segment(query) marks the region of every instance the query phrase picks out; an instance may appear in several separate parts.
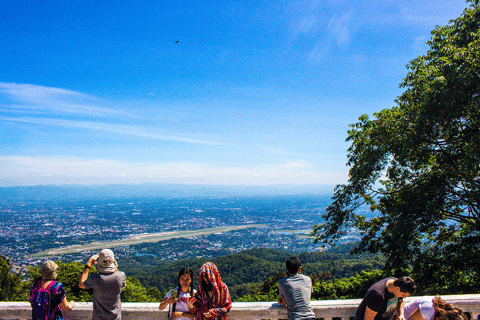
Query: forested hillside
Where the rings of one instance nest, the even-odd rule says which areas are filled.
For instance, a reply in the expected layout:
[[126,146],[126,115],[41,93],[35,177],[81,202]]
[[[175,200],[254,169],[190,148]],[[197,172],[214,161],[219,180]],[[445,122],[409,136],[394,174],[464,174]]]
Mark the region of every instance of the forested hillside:
[[[285,272],[285,261],[294,254],[276,250],[259,248],[247,250],[231,255],[211,259],[218,267],[223,280],[228,286],[234,300],[250,292],[255,286],[259,286],[268,278]],[[297,255],[303,263],[304,274],[318,274],[327,272],[337,279],[353,276],[362,270],[383,268],[383,259],[378,255],[363,254],[359,255],[351,255],[350,251],[355,244],[347,244],[335,247],[323,252],[310,252]],[[144,256],[137,260],[120,261],[120,267],[129,275],[134,275],[146,288],[156,287],[163,292],[175,286],[178,272],[182,267],[189,267],[196,271],[207,259],[183,260],[158,266],[148,265]],[[198,284],[198,279],[193,280]]]
[[[363,271],[369,269],[383,269],[383,259],[377,255],[349,255],[353,244],[347,244],[322,252],[304,253],[297,255],[302,261],[304,268],[304,273],[310,275],[313,281],[315,290],[313,298],[318,299],[327,299],[344,296],[360,297],[363,293],[361,288],[370,285],[377,279],[381,278],[381,271]],[[231,255],[211,259],[218,267],[224,282],[228,285],[233,301],[243,301],[276,300],[277,280],[285,274],[285,261],[294,254],[277,250],[260,248],[247,250]],[[127,273],[127,289],[122,292],[122,301],[152,302],[161,300],[166,292],[177,285],[178,271],[184,267],[191,267],[197,276],[200,267],[207,259],[183,260],[157,266],[145,263],[145,256],[137,260],[119,261],[119,269]],[[39,266],[31,268],[25,276],[25,281],[21,281],[21,276],[10,271],[11,265],[7,259],[1,257],[1,278],[0,285],[2,294],[0,300],[4,301],[23,300],[28,300],[28,291],[32,280],[40,275]],[[77,285],[80,275],[84,268],[83,264],[76,262],[64,263],[57,261],[58,267],[58,281],[63,283],[67,292],[69,299],[76,301],[91,301],[91,294],[87,291],[79,289]],[[344,280],[338,279],[354,276],[355,278]],[[345,286],[345,280],[351,284]],[[193,281],[198,285],[198,278]],[[91,271],[96,272],[94,266]]]

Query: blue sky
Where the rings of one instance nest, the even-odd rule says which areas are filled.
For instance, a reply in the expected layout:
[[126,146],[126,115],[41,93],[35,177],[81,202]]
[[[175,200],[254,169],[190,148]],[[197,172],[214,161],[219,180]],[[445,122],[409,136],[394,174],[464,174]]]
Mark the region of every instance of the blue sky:
[[359,116],[390,108],[401,91],[398,86],[406,74],[406,64],[417,56],[426,53],[431,29],[459,16],[468,3],[461,0],[415,1],[338,1],[334,0],[278,1],[92,1],[72,2],[19,0],[0,3],[0,140],[0,186],[52,184],[158,183],[241,185],[300,184],[338,184],[347,182],[349,169],[345,166],[348,145],[345,141],[349,124],[356,122]]

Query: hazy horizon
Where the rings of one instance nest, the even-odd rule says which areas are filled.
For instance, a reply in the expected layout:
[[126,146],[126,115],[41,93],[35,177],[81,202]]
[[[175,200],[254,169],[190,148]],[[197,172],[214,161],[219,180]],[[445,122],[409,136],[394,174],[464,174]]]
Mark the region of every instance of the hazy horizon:
[[264,186],[238,185],[214,185],[149,183],[136,184],[132,183],[126,183],[124,184],[86,185],[73,184],[65,185],[45,185],[0,187],[0,196],[2,201],[17,200],[21,199],[25,200],[78,199],[84,199],[135,198],[180,198],[191,197],[195,198],[212,197],[265,196],[265,197],[278,196],[313,196],[326,197],[330,198],[333,194],[334,186],[330,185],[302,185],[284,184]]

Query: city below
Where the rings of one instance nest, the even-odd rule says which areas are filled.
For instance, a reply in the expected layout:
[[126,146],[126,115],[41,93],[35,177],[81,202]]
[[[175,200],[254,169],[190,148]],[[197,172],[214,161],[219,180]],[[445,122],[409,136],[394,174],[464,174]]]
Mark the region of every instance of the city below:
[[[0,254],[10,259],[18,270],[38,264],[46,258],[67,262],[74,261],[85,261],[102,247],[111,247],[119,259],[152,258],[160,263],[192,258],[212,258],[254,248],[270,248],[295,253],[323,250],[322,244],[315,244],[310,234],[314,224],[322,223],[321,216],[331,201],[328,195],[294,195],[229,196],[223,197],[142,198],[138,196],[131,198],[103,197],[99,199],[88,198],[28,200],[2,199],[0,206]],[[359,233],[352,229],[340,242],[359,240]]]

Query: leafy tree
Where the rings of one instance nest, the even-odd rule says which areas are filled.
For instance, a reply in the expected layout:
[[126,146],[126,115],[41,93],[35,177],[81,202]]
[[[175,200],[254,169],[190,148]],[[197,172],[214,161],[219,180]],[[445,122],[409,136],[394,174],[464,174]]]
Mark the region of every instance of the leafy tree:
[[155,301],[159,302],[162,301],[164,297],[167,294],[162,295],[162,294],[158,288],[156,287],[151,287],[146,290],[147,297],[148,296],[152,298],[155,303]]
[[311,275],[313,286],[313,291],[312,298],[320,300],[350,299],[359,298],[363,298],[365,294],[371,285],[379,281],[385,277],[385,274],[380,270],[365,270],[349,278],[336,279],[327,273],[323,274],[318,277]]
[[[255,290],[267,278],[271,276],[276,272],[285,272],[285,260],[295,254],[271,249],[261,248],[246,250],[226,256],[210,259],[218,267],[223,280],[227,285],[233,300]],[[306,274],[329,271],[337,278],[349,277],[365,269],[379,269],[384,267],[383,257],[379,255],[364,254],[350,255],[349,250],[355,246],[351,244],[345,244],[322,252],[310,252],[297,255],[302,262]],[[178,285],[178,271],[184,267],[190,267],[194,272],[194,280],[195,288],[198,284],[198,271],[201,265],[208,260],[203,258],[176,261],[156,266],[137,265],[134,269],[121,268],[129,274],[135,275],[146,288],[156,287],[163,291],[167,291]]]
[[[372,284],[377,282],[387,276],[380,270],[363,270],[363,271],[349,278],[337,279],[329,272],[321,272],[308,275],[312,280],[313,291],[312,295],[312,299],[321,300],[348,299],[359,298],[363,298],[368,289]],[[277,301],[279,293],[278,288],[278,280],[285,276],[285,273],[278,272],[274,275],[267,278],[261,286],[254,289],[251,293],[242,296],[236,301],[247,302],[270,301]]]
[[[67,296],[68,301],[87,302],[92,301],[92,290],[83,290],[78,287],[78,283],[81,275],[84,269],[84,264],[77,262],[64,263],[60,261],[54,262],[58,265],[57,274],[57,281],[61,282],[65,289]],[[28,267],[27,277],[30,281],[28,282],[31,287],[32,282],[41,277],[40,266]],[[97,273],[94,265],[89,272],[93,273]]]
[[255,288],[248,294],[242,296],[236,301],[243,302],[248,302],[271,301],[277,301],[279,294],[278,285],[278,281],[285,276],[285,272],[277,272],[272,276],[267,278],[264,282],[259,288]]
[[[67,294],[67,299],[79,302],[89,302],[93,301],[92,290],[83,290],[78,287],[78,283],[80,276],[84,269],[84,264],[77,262],[64,263],[60,261],[55,261],[58,266],[57,275],[57,281],[61,282],[63,285]],[[136,277],[131,276],[127,278],[127,287],[122,291],[121,295],[122,301],[129,302],[153,302],[160,301],[161,292],[156,288],[151,288],[147,291]],[[29,287],[33,281],[41,277],[40,266],[29,267],[27,276],[30,280],[28,283]],[[97,273],[95,266],[92,266],[90,274]]]
[[[435,294],[479,292],[480,286],[480,207],[480,13],[479,0],[472,0],[461,16],[445,26],[435,28],[432,32],[432,37],[427,43],[430,48],[427,53],[411,61],[407,67],[409,71],[401,86],[406,90],[396,101],[396,106],[374,113],[374,120],[363,114],[359,122],[350,126],[347,141],[352,142],[348,152],[349,180],[347,184],[336,186],[333,201],[323,216],[326,223],[314,226],[313,233],[318,241],[333,244],[352,227],[358,227],[362,234],[362,240],[355,251],[382,252],[386,258],[385,269],[402,275],[409,270],[425,293]],[[371,210],[379,212],[376,217],[368,220],[355,209],[366,203],[370,205]]]
[[147,295],[147,291],[145,288],[140,282],[139,280],[132,276],[127,277],[127,285],[125,289],[121,293],[121,297],[122,301],[127,302],[155,302],[159,301],[155,297]]
[[0,301],[16,301],[28,299],[29,291],[28,293],[29,288],[22,280],[22,275],[12,272],[12,265],[7,257],[0,256]]

